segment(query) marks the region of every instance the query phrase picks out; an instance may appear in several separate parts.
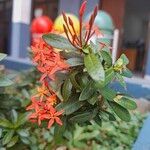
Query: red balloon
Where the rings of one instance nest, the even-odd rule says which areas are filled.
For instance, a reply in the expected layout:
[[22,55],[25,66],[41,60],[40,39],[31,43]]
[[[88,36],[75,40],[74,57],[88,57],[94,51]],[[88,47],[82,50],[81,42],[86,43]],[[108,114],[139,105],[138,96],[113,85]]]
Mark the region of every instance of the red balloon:
[[34,33],[41,33],[39,34],[43,33],[46,33],[51,31],[53,26],[53,22],[52,21],[49,17],[45,16],[41,16],[39,17],[38,17],[34,19],[33,20],[31,24],[31,32]]

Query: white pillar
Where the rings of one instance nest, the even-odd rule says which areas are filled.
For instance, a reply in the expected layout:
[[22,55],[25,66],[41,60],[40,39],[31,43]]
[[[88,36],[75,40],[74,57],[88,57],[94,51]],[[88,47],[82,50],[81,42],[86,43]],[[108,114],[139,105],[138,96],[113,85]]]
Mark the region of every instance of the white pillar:
[[25,54],[27,50],[26,49],[27,45],[28,47],[27,43],[29,43],[29,27],[31,16],[31,10],[32,0],[13,0],[12,21],[11,41],[11,49],[10,47],[11,55],[12,57],[17,58],[22,54]]
[[114,31],[113,41],[112,50],[112,57],[113,63],[116,61],[117,57],[118,46],[119,38],[119,31],[120,30],[116,29]]

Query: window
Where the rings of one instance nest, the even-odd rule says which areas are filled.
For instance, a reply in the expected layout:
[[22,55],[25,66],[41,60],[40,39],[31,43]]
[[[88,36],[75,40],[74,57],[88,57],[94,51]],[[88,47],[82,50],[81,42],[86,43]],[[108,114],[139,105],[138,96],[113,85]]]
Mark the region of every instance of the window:
[[33,5],[32,5],[33,7],[32,18],[34,18],[36,13],[37,13],[37,12],[42,14],[43,15],[49,16],[53,21],[57,16],[58,14],[58,8],[59,0],[33,0]]
[[9,43],[10,38],[9,40],[10,35],[8,34],[10,34],[11,26],[11,22],[12,6],[12,0],[1,0],[0,3],[0,12],[1,16],[0,21],[0,52],[3,52],[8,54],[9,52],[9,44],[10,42]]

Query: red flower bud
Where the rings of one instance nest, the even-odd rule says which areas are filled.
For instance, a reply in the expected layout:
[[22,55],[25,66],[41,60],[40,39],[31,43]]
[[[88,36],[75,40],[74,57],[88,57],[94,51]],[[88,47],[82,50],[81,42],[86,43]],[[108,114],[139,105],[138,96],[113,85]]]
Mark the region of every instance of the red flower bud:
[[93,23],[94,18],[94,14],[92,14],[89,21],[89,26],[91,27]]
[[64,12],[62,12],[63,18],[65,22],[66,24],[67,22],[67,18]]
[[84,13],[86,8],[87,1],[84,1],[81,6],[79,11],[79,15],[82,16],[83,16]]
[[68,31],[65,25],[63,24],[64,31],[67,35]]
[[98,7],[97,5],[94,9],[94,19],[97,15],[98,9]]
[[73,22],[70,17],[68,17],[69,21],[69,23],[72,27],[73,26]]

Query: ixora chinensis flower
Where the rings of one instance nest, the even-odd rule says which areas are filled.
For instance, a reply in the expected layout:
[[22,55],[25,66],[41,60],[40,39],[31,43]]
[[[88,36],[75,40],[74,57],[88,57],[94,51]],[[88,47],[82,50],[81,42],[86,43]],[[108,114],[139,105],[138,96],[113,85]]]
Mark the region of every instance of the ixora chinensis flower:
[[[37,68],[41,74],[41,79],[40,77],[41,87],[37,87],[37,94],[33,95],[31,99],[32,101],[31,105],[26,108],[32,112],[28,118],[33,122],[37,122],[41,125],[46,123],[49,129],[53,124],[58,130],[58,127],[62,129],[61,131],[73,129],[72,128],[75,124],[82,125],[87,125],[95,122],[100,125],[102,121],[107,119],[114,122],[117,116],[124,121],[130,121],[130,115],[129,110],[133,110],[136,108],[136,104],[132,98],[112,88],[112,82],[117,81],[124,87],[126,87],[123,77],[131,77],[132,75],[126,65],[129,63],[127,57],[123,54],[113,65],[111,54],[111,48],[105,44],[101,43],[100,39],[97,38],[96,44],[91,41],[91,37],[101,33],[93,24],[98,10],[98,6],[96,6],[90,18],[88,23],[84,24],[83,21],[83,17],[86,7],[86,1],[84,1],[79,11],[80,28],[77,34],[73,22],[70,17],[63,12],[64,25],[63,26],[66,35],[65,37],[55,33],[46,34],[31,47],[33,54],[33,62],[37,64]],[[54,50],[59,48],[59,51]]]

